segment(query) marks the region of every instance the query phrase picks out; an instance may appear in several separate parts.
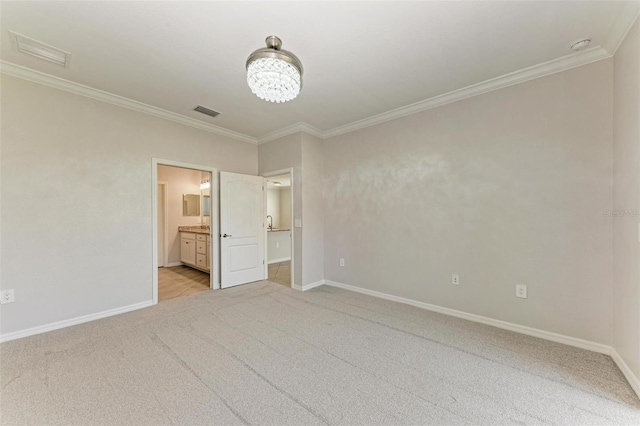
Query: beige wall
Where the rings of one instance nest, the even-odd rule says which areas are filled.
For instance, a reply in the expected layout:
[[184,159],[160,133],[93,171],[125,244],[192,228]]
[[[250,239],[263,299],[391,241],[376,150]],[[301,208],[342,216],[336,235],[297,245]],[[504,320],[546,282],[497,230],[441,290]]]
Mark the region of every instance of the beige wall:
[[290,187],[280,188],[280,219],[279,223],[280,227],[284,229],[288,229],[292,227],[291,212],[291,191]]
[[[293,210],[294,218],[303,219],[302,204],[302,133],[296,133],[258,146],[259,156],[259,174],[261,175],[272,172],[293,168],[291,192],[293,190]],[[302,282],[302,230],[299,228],[292,228],[293,234],[294,246],[292,254],[292,259],[294,270],[294,284],[299,286]]]
[[[611,309],[612,237],[611,222],[603,212],[611,208],[612,104],[612,60],[605,60],[336,137],[324,143],[325,205],[324,215],[325,279],[606,344],[611,344]],[[516,283],[528,285],[529,299],[515,298]],[[460,274],[461,285],[451,286],[451,273]],[[346,267],[339,267],[339,257],[346,258]]]
[[2,116],[1,139],[2,222],[1,245],[1,284],[3,289],[15,289],[16,303],[1,305],[1,334],[152,300],[152,216],[155,212],[152,203],[152,157],[213,167],[238,173],[257,174],[257,150],[256,146],[9,76],[2,75],[0,79]]
[[640,207],[640,24],[637,20],[614,57],[613,150],[613,163],[614,167],[613,182],[613,257],[614,261],[613,276],[613,346],[635,375],[640,379],[640,250],[638,242],[639,220],[637,213]]
[[158,165],[158,182],[162,181],[167,182],[168,202],[167,220],[168,224],[167,245],[166,243],[168,263],[173,264],[180,262],[180,238],[178,230],[178,226],[189,226],[200,225],[202,222],[202,204],[201,207],[201,215],[195,216],[183,216],[183,194],[194,194],[201,195],[200,184],[202,177],[202,171],[168,166]]
[[323,141],[313,136],[306,134],[302,134],[302,183],[303,187],[302,196],[304,221],[302,230],[303,236],[303,285],[309,285],[324,279],[324,217],[323,182],[324,176]]
[[266,224],[271,223],[275,229],[280,227],[280,189],[269,188],[267,191],[267,210],[266,214],[272,216],[272,221]]
[[323,177],[323,141],[305,133],[299,132],[259,146],[259,166],[260,174],[278,171],[289,168],[293,168],[292,185],[294,208],[294,214],[293,223],[297,219],[302,220],[302,228],[294,228],[294,248],[293,252],[294,270],[294,284],[299,285],[305,285],[314,283],[323,279],[324,275],[324,242],[323,213],[324,207],[322,187]]

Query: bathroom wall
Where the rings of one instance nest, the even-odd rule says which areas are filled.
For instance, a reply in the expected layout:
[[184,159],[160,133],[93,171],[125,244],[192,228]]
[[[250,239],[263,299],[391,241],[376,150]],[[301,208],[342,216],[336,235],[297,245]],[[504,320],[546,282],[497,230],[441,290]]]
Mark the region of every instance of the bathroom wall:
[[200,194],[201,171],[168,166],[158,165],[158,182],[167,182],[168,199],[168,205],[167,220],[168,224],[167,231],[167,239],[165,247],[167,255],[167,262],[166,266],[174,266],[180,264],[180,236],[178,230],[178,226],[189,226],[200,225],[202,222],[202,204],[200,207],[200,215],[196,216],[183,216],[183,194]]
[[267,233],[268,255],[268,263],[282,262],[291,259],[291,231],[272,231]]
[[272,223],[274,228],[289,229],[291,226],[291,192],[290,187],[283,187],[279,188],[271,188],[267,189],[267,215],[271,215],[273,219]]
[[[210,186],[212,180],[211,173],[202,171],[201,174],[201,182],[209,182],[209,188],[204,188],[200,190],[201,196],[201,223],[205,225],[211,225],[211,214],[214,204],[210,197],[211,197],[211,190]],[[205,203],[209,203],[209,215],[205,215]],[[204,197],[209,197],[207,201]]]
[[276,188],[267,188],[267,215],[272,217],[272,221],[267,220],[267,227],[270,222],[274,228],[280,228],[280,216],[281,218],[280,205],[281,202],[280,197],[280,190]]
[[280,207],[279,211],[280,215],[279,223],[279,227],[284,229],[288,229],[292,227],[291,212],[291,191],[290,187],[284,187],[279,189],[280,193]]

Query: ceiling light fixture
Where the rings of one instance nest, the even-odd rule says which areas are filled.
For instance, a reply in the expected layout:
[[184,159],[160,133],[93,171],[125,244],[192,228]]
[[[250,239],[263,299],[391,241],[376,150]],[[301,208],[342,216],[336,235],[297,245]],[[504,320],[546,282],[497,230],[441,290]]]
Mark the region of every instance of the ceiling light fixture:
[[591,39],[580,39],[582,40],[577,41],[570,46],[571,51],[580,51],[588,47],[590,43]]
[[271,102],[281,103],[294,99],[301,91],[303,68],[301,62],[293,53],[281,49],[282,42],[277,36],[270,36],[265,39],[267,47],[254,51],[248,58],[246,63],[247,77],[247,82],[253,93],[261,99]]
[[277,186],[281,186],[281,182],[277,181],[276,181],[272,183],[274,184],[272,185]]

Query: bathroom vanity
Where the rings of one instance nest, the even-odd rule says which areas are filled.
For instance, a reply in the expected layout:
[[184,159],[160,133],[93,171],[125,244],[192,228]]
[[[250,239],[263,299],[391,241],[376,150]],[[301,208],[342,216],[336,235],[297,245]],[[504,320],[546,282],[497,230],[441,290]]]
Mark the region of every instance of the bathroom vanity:
[[211,244],[210,229],[198,226],[186,226],[184,227],[179,227],[181,247],[180,252],[180,261],[186,265],[206,272],[210,272],[210,248]]

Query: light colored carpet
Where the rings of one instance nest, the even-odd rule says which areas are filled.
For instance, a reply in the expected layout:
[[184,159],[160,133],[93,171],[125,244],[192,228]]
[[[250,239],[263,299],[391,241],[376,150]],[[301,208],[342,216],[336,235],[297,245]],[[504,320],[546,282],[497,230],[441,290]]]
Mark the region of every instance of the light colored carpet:
[[610,357],[326,286],[301,293],[273,283],[261,282],[219,291],[209,291],[168,301],[150,308],[0,345],[1,375],[0,418],[1,424],[77,424],[81,425],[202,424],[362,424],[561,424],[640,424],[639,402]]

